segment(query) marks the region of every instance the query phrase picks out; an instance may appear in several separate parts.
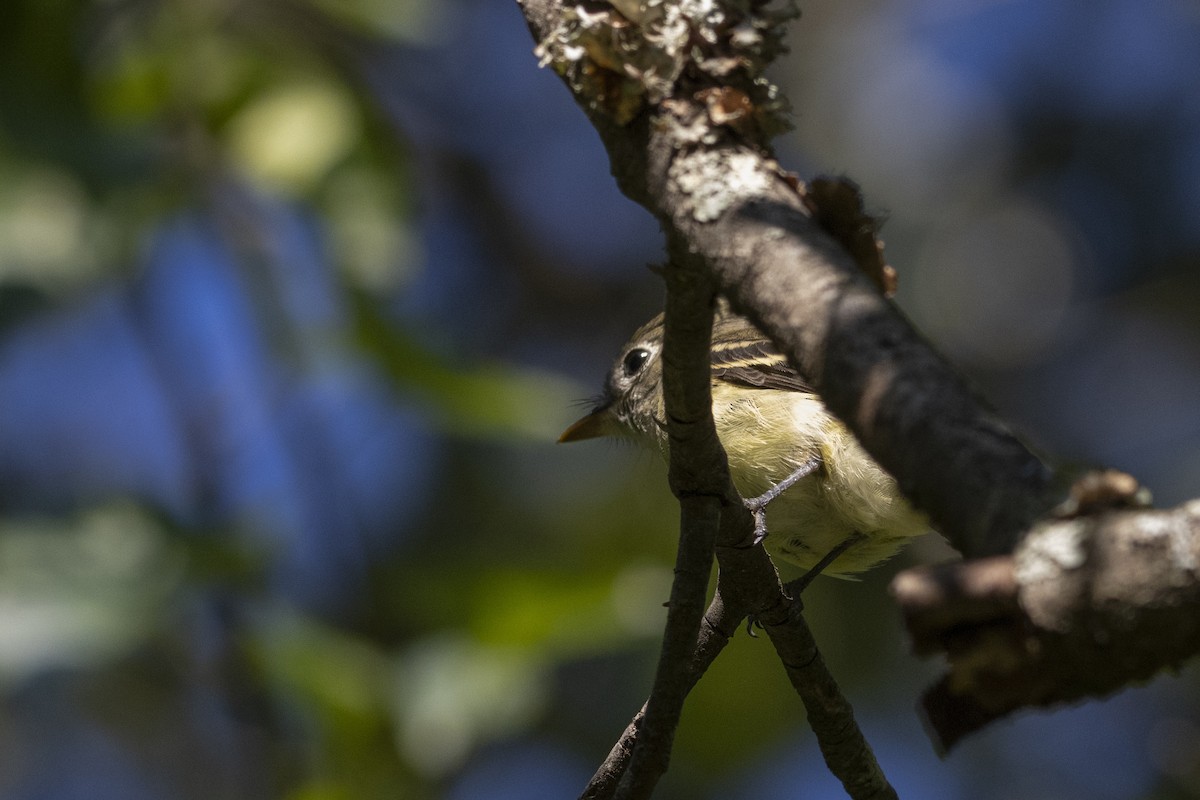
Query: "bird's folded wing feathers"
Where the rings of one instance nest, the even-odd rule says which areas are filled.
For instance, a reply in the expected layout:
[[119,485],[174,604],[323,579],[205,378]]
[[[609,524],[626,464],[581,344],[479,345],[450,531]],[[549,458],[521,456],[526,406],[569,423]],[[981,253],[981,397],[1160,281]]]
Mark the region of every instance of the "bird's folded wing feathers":
[[811,384],[790,365],[769,340],[761,338],[732,341],[714,341],[711,350],[712,375],[714,379],[749,388],[772,389],[810,393],[816,393]]

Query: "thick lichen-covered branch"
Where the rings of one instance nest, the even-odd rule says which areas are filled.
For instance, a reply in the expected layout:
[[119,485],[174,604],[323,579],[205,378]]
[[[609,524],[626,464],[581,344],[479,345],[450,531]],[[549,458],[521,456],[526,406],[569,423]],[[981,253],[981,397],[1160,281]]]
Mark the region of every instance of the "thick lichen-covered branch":
[[1169,510],[1149,510],[1128,501],[1129,510],[1115,509],[1046,520],[1036,525],[1011,556],[911,570],[898,576],[892,587],[918,653],[946,653],[950,668],[946,677],[926,694],[923,703],[930,728],[944,749],[989,723],[1022,708],[1044,708],[1105,695],[1146,679],[1200,652],[1200,500]]
[[[777,88],[763,75],[763,69],[782,49],[783,23],[799,14],[793,2],[776,3],[699,0],[616,0],[612,2],[564,3],[558,15],[538,17],[544,23],[537,26],[539,64],[551,67],[565,79],[574,93],[592,111],[608,115],[619,124],[626,124],[642,111],[674,96],[686,72],[693,78],[704,76],[727,89],[740,84],[745,110],[753,110],[768,127],[779,128],[784,124]],[[737,109],[727,103],[726,114],[737,116]]]

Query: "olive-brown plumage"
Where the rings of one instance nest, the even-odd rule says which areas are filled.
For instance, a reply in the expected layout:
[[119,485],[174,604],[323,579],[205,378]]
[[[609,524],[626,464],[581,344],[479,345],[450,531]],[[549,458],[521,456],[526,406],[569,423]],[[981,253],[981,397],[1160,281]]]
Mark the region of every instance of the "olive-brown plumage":
[[[717,432],[727,453],[734,484],[743,497],[757,497],[785,479],[816,455],[821,467],[780,494],[768,507],[766,548],[774,558],[808,569],[846,540],[858,536],[858,540],[824,569],[824,574],[844,577],[866,570],[893,555],[908,540],[929,530],[926,518],[912,509],[890,476],[865,452],[851,433],[826,408],[804,376],[798,373],[754,325],[721,304],[715,314],[711,350],[713,414]],[[657,448],[665,457],[668,447],[662,395],[662,365],[663,318],[661,313],[632,335],[608,373],[602,397],[594,410],[565,431],[559,441],[567,442],[600,436],[628,436]]]

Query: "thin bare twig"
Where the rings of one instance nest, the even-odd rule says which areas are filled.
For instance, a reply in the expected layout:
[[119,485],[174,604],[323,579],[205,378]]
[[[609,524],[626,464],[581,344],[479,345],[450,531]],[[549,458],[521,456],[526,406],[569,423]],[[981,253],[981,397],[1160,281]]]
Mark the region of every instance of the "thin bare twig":
[[615,794],[621,800],[648,798],[668,765],[673,738],[687,693],[693,684],[688,669],[697,646],[704,601],[724,507],[739,503],[712,417],[709,360],[714,294],[703,273],[687,262],[673,261],[666,271],[668,289],[663,344],[663,390],[670,446],[668,479],[680,505],[680,538],[666,627],[658,667],[629,764]]
[[808,721],[816,736],[826,763],[832,774],[840,780],[849,797],[855,800],[896,800],[898,794],[889,783],[856,721],[851,707],[825,663],[807,625],[798,613],[792,613],[785,624],[763,624],[781,660],[790,681],[806,708]]
[[[718,545],[716,552],[720,567],[717,591],[702,622],[699,642],[687,675],[689,689],[694,686],[736,632],[745,617],[752,615],[763,624],[804,704],[829,769],[841,782],[852,800],[885,800],[896,796],[881,770],[854,719],[852,710],[826,668],[804,619],[783,593],[773,565],[760,546],[744,547]],[[643,723],[645,705],[628,726],[590,782],[580,800],[607,800],[615,795],[618,783],[628,766]],[[724,521],[721,541],[734,542],[747,534],[744,521]]]
[[[686,677],[689,689],[695,685],[730,640],[748,613],[748,609],[726,605],[719,587],[717,593],[704,616],[696,649]],[[579,800],[607,800],[615,795],[617,787],[627,768],[642,726],[646,708],[643,704],[588,784]]]

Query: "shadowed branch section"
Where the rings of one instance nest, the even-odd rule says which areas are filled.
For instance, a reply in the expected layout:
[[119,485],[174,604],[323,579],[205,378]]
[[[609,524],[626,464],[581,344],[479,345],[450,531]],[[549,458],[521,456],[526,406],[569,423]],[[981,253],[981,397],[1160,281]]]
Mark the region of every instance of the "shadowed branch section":
[[1035,526],[1013,555],[910,570],[898,576],[892,588],[918,654],[945,653],[949,663],[948,674],[925,694],[922,703],[931,730],[944,750],[952,747],[964,737],[998,719],[1024,708],[1046,708],[1109,694],[1175,667],[1200,651],[1200,500],[1167,510],[1112,510],[1046,521]]

